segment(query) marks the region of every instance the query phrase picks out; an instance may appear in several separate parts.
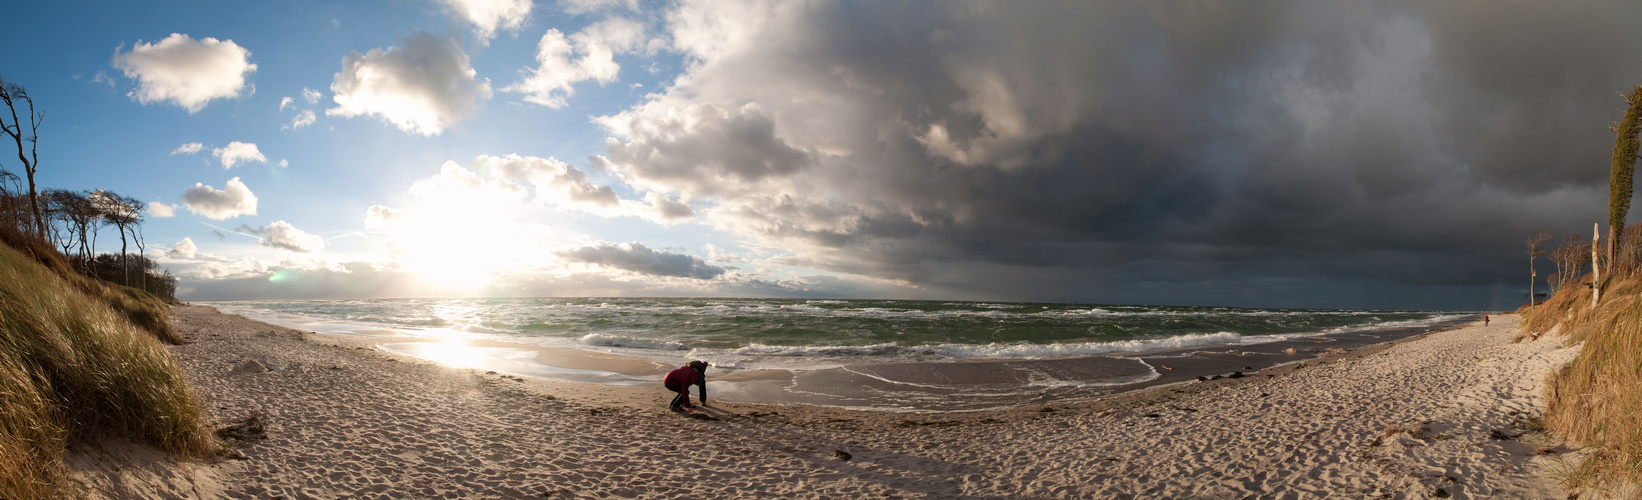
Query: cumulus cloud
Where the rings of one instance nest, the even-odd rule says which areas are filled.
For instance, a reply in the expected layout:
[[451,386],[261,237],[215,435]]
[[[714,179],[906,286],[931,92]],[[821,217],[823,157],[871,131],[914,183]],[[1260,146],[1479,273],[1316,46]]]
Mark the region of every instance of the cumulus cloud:
[[147,204],[146,212],[150,217],[159,218],[167,218],[175,216],[175,207],[158,201],[152,201]]
[[294,100],[292,97],[282,97],[279,106],[279,110],[282,111],[287,107],[293,104]]
[[688,278],[707,280],[718,277],[726,272],[725,268],[708,264],[699,257],[683,254],[655,250],[636,242],[618,244],[602,242],[597,244],[559,251],[554,254],[566,260],[649,275]]
[[518,30],[528,18],[532,7],[532,0],[440,0],[448,10],[473,24],[476,38],[482,43],[488,43],[489,39],[493,38],[498,30]]
[[278,165],[282,168],[288,168],[289,164],[288,160],[282,158],[278,163]]
[[419,33],[400,41],[403,46],[371,50],[365,54],[351,53],[342,60],[342,72],[337,73],[331,86],[337,106],[327,110],[326,115],[347,117],[375,115],[408,133],[429,136],[437,135],[474,112],[480,100],[490,98],[491,90],[488,80],[478,80],[466,54],[455,40],[442,38],[426,33]]
[[657,192],[647,192],[642,200],[622,199],[611,186],[592,184],[582,170],[554,158],[542,158],[510,154],[502,156],[479,156],[472,164],[474,170],[486,170],[498,179],[525,181],[534,186],[537,200],[550,206],[573,209],[604,216],[635,216],[661,223],[668,223],[694,217],[695,213],[688,205]]
[[564,11],[574,14],[585,14],[621,8],[634,11],[640,9],[637,0],[559,0]]
[[707,244],[703,246],[708,250],[709,257],[706,259],[711,262],[749,262],[748,258],[740,254],[728,252],[713,244]]
[[317,104],[322,97],[322,93],[319,91],[304,87],[300,93],[308,104]]
[[181,145],[171,152],[170,155],[176,155],[180,154],[191,155],[197,153],[203,149],[203,143],[194,142],[192,143],[186,143]]
[[228,180],[222,191],[198,182],[186,190],[181,197],[182,203],[190,212],[216,220],[222,220],[242,215],[256,215],[257,198],[247,186],[236,177]]
[[440,173],[426,179],[419,180],[412,185],[409,191],[414,195],[428,198],[447,197],[456,199],[489,198],[493,199],[516,200],[524,198],[527,194],[526,188],[506,178],[483,179],[478,174],[451,161],[446,161],[441,167]]
[[315,123],[317,119],[316,114],[311,110],[301,110],[293,119],[292,123],[284,128],[298,129]]
[[247,225],[242,225],[239,230],[252,234],[263,236],[259,240],[259,245],[302,253],[311,253],[323,249],[326,243],[323,238],[303,231],[282,220],[259,228],[254,228]]
[[138,80],[138,87],[127,95],[141,103],[169,102],[185,108],[192,114],[204,108],[213,99],[237,97],[247,86],[246,78],[257,70],[257,65],[249,62],[250,52],[230,40],[218,40],[210,37],[194,40],[187,35],[175,33],[153,44],[138,41],[128,53],[117,49],[112,64],[124,72],[125,76]]
[[472,163],[477,168],[487,169],[499,178],[524,180],[536,185],[536,197],[553,204],[577,204],[606,208],[618,206],[621,199],[610,186],[597,186],[588,181],[584,171],[554,158],[541,158],[510,154],[502,156],[480,156]]
[[374,205],[368,208],[365,219],[365,226],[368,228],[380,227],[403,219],[403,214],[399,211],[383,205]]
[[185,237],[165,253],[176,258],[192,259],[196,256],[198,248],[194,242],[189,237]]
[[616,54],[634,52],[646,47],[645,27],[635,21],[620,17],[614,17],[591,25],[568,37],[556,29],[550,29],[539,41],[536,57],[538,67],[526,71],[524,79],[502,90],[523,93],[525,101],[555,108],[567,106],[567,98],[574,94],[573,84],[593,79],[603,84],[616,81],[621,66],[613,60]]
[[225,169],[230,169],[239,164],[254,161],[261,163],[266,163],[267,159],[259,150],[256,144],[234,141],[222,148],[216,148],[212,150],[212,155],[220,160]]
[[640,186],[685,194],[692,197],[742,193],[761,193],[786,190],[795,174],[813,164],[813,153],[796,147],[777,134],[775,119],[761,104],[751,103],[727,109],[718,105],[693,103],[680,105],[654,101],[635,109],[596,120],[624,141],[612,139],[606,145],[610,160],[622,172],[631,174],[631,181]]

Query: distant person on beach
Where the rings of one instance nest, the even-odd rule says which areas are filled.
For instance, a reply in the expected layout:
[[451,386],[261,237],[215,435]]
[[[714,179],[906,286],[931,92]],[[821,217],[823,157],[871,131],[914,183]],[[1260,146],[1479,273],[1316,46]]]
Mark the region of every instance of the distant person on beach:
[[702,405],[707,405],[707,400],[705,386],[705,371],[710,364],[698,360],[689,362],[686,366],[668,372],[663,379],[664,386],[677,394],[670,404],[670,409],[678,412],[681,408],[694,408],[689,399],[688,389],[692,385],[696,385],[699,389],[699,399]]
[[1484,321],[1486,327],[1488,325],[1490,320],[1488,315],[1484,315]]

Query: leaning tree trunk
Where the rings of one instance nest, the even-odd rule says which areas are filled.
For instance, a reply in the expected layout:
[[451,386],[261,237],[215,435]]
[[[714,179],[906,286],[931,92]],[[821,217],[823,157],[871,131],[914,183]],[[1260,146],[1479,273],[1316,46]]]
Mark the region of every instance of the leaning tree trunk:
[[122,239],[121,255],[122,277],[122,284],[129,287],[131,283],[129,279],[129,267],[127,261],[127,242],[124,225],[123,224],[119,226],[121,241]]
[[1598,260],[1598,247],[1597,243],[1600,238],[1600,223],[1593,223],[1592,267],[1592,274],[1593,278],[1592,287],[1593,293],[1592,306],[1593,310],[1597,307],[1600,295],[1600,285],[1601,281],[1600,268]]
[[1609,221],[1610,230],[1609,253],[1610,264],[1613,262],[1613,247],[1621,236],[1624,228],[1633,191],[1634,170],[1639,147],[1638,133],[1642,126],[1642,84],[1639,85],[1625,98],[1628,106],[1623,118],[1615,130],[1616,136],[1610,167],[1610,188]]
[[[140,231],[140,225],[132,228],[132,237],[139,249],[139,257],[145,255],[145,246]],[[145,292],[148,291],[147,282],[148,271],[147,267],[146,260],[141,260],[143,267],[140,271],[140,277],[141,287]]]

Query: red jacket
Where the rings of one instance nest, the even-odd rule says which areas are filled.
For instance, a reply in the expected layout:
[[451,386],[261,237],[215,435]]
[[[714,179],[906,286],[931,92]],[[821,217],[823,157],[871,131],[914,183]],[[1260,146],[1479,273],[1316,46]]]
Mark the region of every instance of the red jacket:
[[686,389],[691,385],[701,385],[704,393],[705,378],[702,374],[696,371],[689,366],[685,366],[671,371],[666,374],[663,381],[665,387],[676,392],[680,392]]

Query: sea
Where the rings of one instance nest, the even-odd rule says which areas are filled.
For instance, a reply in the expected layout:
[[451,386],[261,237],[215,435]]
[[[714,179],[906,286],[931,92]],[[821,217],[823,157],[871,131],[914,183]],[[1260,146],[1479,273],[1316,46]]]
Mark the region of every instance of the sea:
[[[946,301],[729,298],[496,298],[492,299],[267,300],[204,302],[225,312],[301,330],[346,335],[394,335],[441,340],[483,340],[616,354],[676,366],[685,360],[702,359],[724,371],[787,370],[833,381],[784,392],[815,396],[819,385],[884,386],[872,390],[839,388],[831,397],[807,401],[835,406],[904,409],[952,408],[950,394],[975,387],[930,382],[929,370],[895,368],[953,363],[993,363],[987,374],[1020,372],[1018,385],[992,387],[1001,397],[991,403],[966,396],[975,408],[1021,403],[1023,394],[1042,393],[1045,387],[1121,385],[1159,379],[1158,361],[1145,359],[1159,352],[1273,352],[1255,347],[1351,339],[1359,344],[1383,339],[1376,332],[1414,333],[1476,316],[1466,311],[1338,310]],[[1129,364],[1098,370],[1057,360],[1094,358]],[[928,404],[909,403],[907,391],[928,393]],[[612,383],[641,383],[647,380],[617,377]],[[749,399],[774,398],[767,392],[747,395]]]

